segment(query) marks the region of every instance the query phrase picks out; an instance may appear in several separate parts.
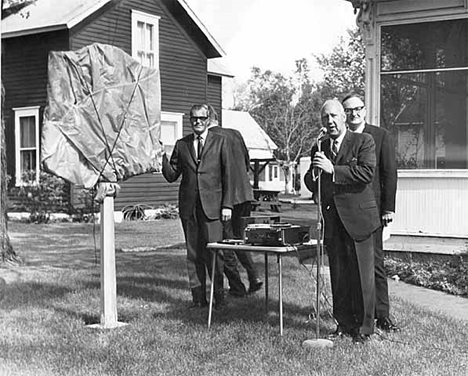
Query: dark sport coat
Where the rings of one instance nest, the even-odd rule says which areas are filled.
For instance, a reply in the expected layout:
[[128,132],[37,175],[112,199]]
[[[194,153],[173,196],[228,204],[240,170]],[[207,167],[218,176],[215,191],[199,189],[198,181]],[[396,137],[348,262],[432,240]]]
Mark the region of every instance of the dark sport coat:
[[[350,236],[357,241],[363,240],[370,236],[380,225],[379,215],[375,198],[371,185],[373,179],[376,161],[375,150],[375,143],[370,135],[354,133],[347,131],[340,147],[334,166],[334,182],[331,174],[321,174],[321,183],[322,212],[325,223],[325,238],[332,238],[334,229],[332,225],[337,221],[333,216],[338,215],[339,219]],[[308,189],[314,193],[317,193],[317,180],[313,179],[312,164],[305,176],[304,181]],[[322,141],[322,150],[331,161],[330,138]],[[318,148],[315,144],[310,155],[312,160]],[[336,212],[332,209],[336,206]]]
[[193,133],[177,141],[169,162],[166,156],[163,157],[162,172],[168,182],[174,182],[182,175],[179,191],[179,214],[181,218],[187,219],[193,214],[198,197],[206,217],[211,220],[220,219],[222,208],[233,208],[233,194],[232,153],[226,136],[208,131],[199,165],[193,145],[194,137]]
[[381,211],[395,212],[395,205],[397,185],[397,173],[395,151],[395,147],[392,139],[388,131],[385,129],[366,123],[363,132],[370,134],[373,138],[375,143],[376,163],[376,168],[373,181],[373,188],[376,198],[377,203]]
[[248,151],[243,138],[240,132],[234,129],[227,128],[223,128],[219,126],[214,126],[208,129],[215,133],[219,133],[224,135],[227,137],[232,150],[234,164],[232,167],[234,190],[233,204],[236,205],[252,201],[254,200],[253,191],[248,173],[250,166],[250,160]]

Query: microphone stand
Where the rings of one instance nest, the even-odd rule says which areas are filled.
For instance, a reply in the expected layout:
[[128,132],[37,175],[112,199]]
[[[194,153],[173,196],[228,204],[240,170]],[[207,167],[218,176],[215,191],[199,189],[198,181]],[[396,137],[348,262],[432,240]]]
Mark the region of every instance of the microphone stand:
[[[321,205],[321,177],[322,171],[318,169],[317,186],[317,228],[316,263],[317,261],[316,270],[316,336],[315,340],[307,340],[303,342],[303,347],[307,348],[328,347],[333,347],[333,343],[331,340],[320,338],[320,312],[322,289],[321,283],[322,275],[322,267],[324,254],[323,237],[323,215]],[[316,140],[318,152],[321,152],[321,140],[324,135],[321,131]]]

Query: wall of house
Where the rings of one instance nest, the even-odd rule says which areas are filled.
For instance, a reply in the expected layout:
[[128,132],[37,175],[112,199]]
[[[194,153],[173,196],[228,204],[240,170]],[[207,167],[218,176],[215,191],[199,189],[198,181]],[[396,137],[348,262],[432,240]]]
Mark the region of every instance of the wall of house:
[[14,119],[15,115],[13,108],[19,107],[40,106],[40,117],[41,119],[46,102],[48,51],[68,49],[68,33],[59,32],[37,34],[29,36],[2,40],[2,55],[1,76],[5,91],[4,116],[6,132],[6,140],[8,160],[8,174],[14,177],[15,169],[14,161],[15,149],[15,128]]
[[[40,106],[39,119],[42,119],[47,97],[46,91],[48,74],[47,70],[48,62],[48,52],[52,50],[68,50],[68,31],[58,32],[42,33],[21,37],[2,40],[2,53],[1,76],[5,91],[5,99],[3,116],[5,121],[5,131],[7,158],[7,172],[12,178],[11,182],[15,182],[15,114],[13,108],[35,106]],[[18,204],[19,198],[13,193],[9,192],[8,198],[10,205]]]
[[212,75],[208,75],[207,84],[207,100],[215,109],[217,111],[219,122],[222,126],[222,77]]
[[[468,237],[468,228],[465,224],[463,208],[468,205],[467,187],[468,183],[468,170],[464,169],[455,170],[443,169],[399,170],[396,209],[396,216],[392,229],[392,233],[400,235],[411,235],[457,237]],[[361,29],[366,45],[366,99],[368,110],[368,121],[379,125],[381,112],[381,97],[380,58],[381,54],[380,27],[389,25],[439,21],[467,18],[468,12],[468,0],[400,0],[396,1],[380,2],[373,5],[373,13],[362,16],[360,20],[368,23],[361,24]]]
[[[76,26],[71,32],[70,43],[72,49],[78,49],[91,43],[100,43],[111,44],[131,54],[131,9],[159,16],[159,37],[160,53],[159,62],[161,82],[162,111],[183,113],[188,114],[191,104],[207,102],[207,61],[206,57],[194,42],[180,26],[167,9],[159,1],[147,1],[130,0],[122,1],[112,8],[89,23]],[[161,173],[154,173],[134,177],[122,183],[119,195],[115,201],[115,209],[119,210],[126,205],[143,204],[156,208],[164,203],[177,203],[178,183],[167,184]],[[188,116],[184,116],[184,134],[190,133],[191,129]],[[216,96],[213,91],[213,101]]]

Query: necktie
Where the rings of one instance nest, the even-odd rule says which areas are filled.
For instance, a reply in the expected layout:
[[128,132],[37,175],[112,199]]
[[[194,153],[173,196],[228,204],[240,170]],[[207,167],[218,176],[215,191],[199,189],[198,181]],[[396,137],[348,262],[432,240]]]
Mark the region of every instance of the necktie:
[[197,158],[198,162],[200,162],[202,153],[203,151],[203,140],[201,136],[198,136],[197,138],[198,142],[197,149]]
[[332,150],[332,161],[333,163],[337,160],[336,159],[338,152],[338,141],[336,140],[333,141]]

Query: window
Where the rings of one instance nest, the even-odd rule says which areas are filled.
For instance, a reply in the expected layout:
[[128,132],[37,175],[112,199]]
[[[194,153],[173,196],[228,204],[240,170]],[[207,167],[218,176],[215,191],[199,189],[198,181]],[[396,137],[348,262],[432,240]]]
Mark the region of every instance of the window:
[[402,169],[468,169],[468,43],[468,19],[455,20],[386,26],[381,28],[381,125],[391,132],[396,142],[396,151],[398,167]]
[[35,107],[14,108],[15,114],[15,165],[16,185],[20,185],[23,184],[23,175],[27,172],[35,172],[36,181],[39,180],[40,165],[39,142],[39,106],[33,106]]
[[166,154],[170,157],[176,142],[178,139],[182,138],[183,134],[183,113],[161,112],[161,139],[164,145]]
[[159,65],[159,19],[160,17],[138,11],[132,10],[132,56],[142,64],[142,65],[158,69]]

